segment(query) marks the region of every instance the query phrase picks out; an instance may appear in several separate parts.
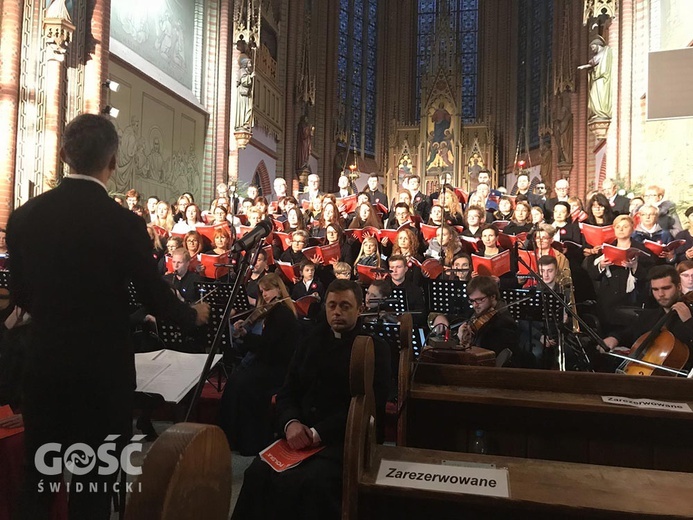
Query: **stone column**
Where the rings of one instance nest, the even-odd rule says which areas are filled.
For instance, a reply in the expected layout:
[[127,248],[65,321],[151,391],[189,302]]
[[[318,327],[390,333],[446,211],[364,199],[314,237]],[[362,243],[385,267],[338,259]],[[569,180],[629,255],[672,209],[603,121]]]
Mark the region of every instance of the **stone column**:
[[46,63],[45,70],[45,93],[46,105],[45,110],[44,149],[44,160],[43,193],[55,187],[62,176],[61,171],[62,166],[59,155],[61,134],[64,127],[64,106],[63,102],[64,94],[63,90],[65,75],[64,55],[55,53],[48,47],[45,52]]
[[86,34],[86,47],[87,58],[85,66],[84,93],[84,108],[86,113],[100,113],[104,106],[104,84],[108,77],[110,29],[111,0],[87,0],[87,16],[88,24]]
[[14,186],[16,159],[16,147],[18,116],[19,84],[22,24],[23,14],[23,2],[15,0],[1,0],[2,13],[0,15],[0,34],[2,34],[2,44],[0,58],[0,115],[4,138],[0,139],[0,228],[5,229],[9,216],[14,204]]

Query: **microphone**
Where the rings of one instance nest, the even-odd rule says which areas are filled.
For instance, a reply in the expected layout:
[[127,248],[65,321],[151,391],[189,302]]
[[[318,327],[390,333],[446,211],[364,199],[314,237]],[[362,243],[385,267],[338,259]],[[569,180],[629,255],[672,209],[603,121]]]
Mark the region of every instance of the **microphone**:
[[268,236],[273,231],[273,226],[268,217],[258,223],[253,230],[237,241],[235,243],[232,248],[233,252],[247,251],[251,249],[261,240]]

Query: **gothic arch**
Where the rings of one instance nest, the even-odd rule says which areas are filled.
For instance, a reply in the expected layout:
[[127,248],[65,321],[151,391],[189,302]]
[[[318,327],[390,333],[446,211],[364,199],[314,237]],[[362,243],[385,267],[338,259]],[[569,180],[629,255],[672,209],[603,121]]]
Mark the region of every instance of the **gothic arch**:
[[268,171],[263,159],[259,161],[252,179],[252,183],[258,185],[261,189],[262,195],[268,198],[271,197],[272,193],[271,188],[271,184]]

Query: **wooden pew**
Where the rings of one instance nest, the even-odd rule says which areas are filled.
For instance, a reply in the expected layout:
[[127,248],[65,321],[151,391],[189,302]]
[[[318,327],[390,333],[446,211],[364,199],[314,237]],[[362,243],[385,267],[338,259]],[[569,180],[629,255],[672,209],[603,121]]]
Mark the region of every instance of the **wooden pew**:
[[[433,518],[441,519],[476,518],[501,518],[542,520],[569,519],[618,519],[689,518],[693,515],[692,474],[493,456],[456,453],[400,447],[376,445],[372,394],[373,356],[369,338],[355,342],[352,353],[350,376],[352,399],[348,417],[344,457],[342,520],[371,519]],[[390,485],[375,484],[382,461],[403,461],[440,465],[444,462],[493,464],[498,468],[508,468],[509,498],[491,497],[434,490],[413,489]]]
[[467,452],[475,430],[484,430],[491,453],[507,456],[662,470],[693,472],[693,413],[645,409],[603,403],[601,396],[620,396],[686,403],[693,409],[693,380],[667,377],[641,377],[604,374],[425,364],[413,365],[411,355],[403,353],[400,358],[399,397],[401,412],[398,425],[398,445]]

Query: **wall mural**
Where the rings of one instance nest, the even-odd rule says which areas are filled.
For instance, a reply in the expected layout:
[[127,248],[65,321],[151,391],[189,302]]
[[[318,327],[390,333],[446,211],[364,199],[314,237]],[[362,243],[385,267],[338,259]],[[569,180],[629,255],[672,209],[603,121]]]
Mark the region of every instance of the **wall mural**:
[[428,174],[437,175],[445,173],[454,173],[453,138],[451,122],[452,122],[452,116],[445,106],[445,104],[441,102],[430,117],[428,128],[428,137],[429,145],[428,154],[426,162],[426,170]]
[[167,74],[191,90],[192,82],[194,18],[194,0],[161,0],[156,7],[151,7],[139,0],[120,0],[112,3],[111,36],[122,43]]

